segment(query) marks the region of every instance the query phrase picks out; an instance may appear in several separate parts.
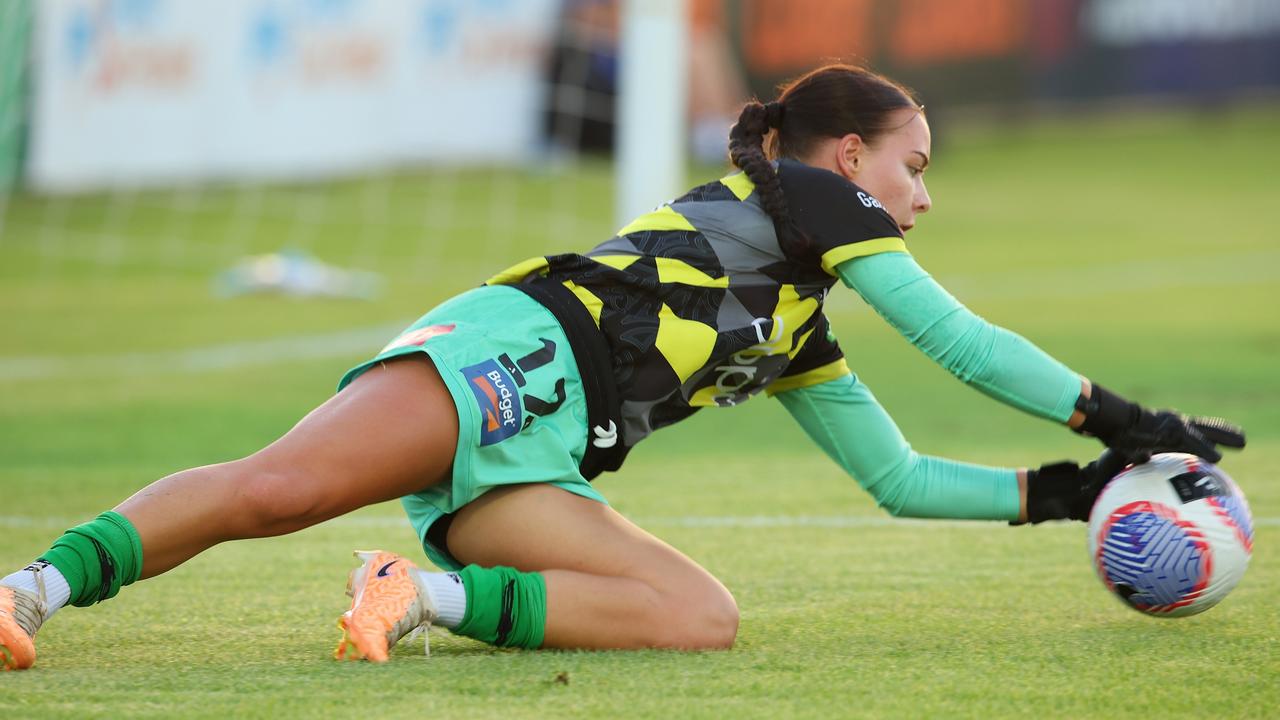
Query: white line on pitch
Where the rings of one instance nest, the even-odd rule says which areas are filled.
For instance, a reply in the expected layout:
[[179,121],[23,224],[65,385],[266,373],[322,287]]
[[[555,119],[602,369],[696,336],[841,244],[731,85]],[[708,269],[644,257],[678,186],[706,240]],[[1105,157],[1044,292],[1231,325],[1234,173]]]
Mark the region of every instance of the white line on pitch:
[[0,357],[0,383],[72,376],[121,376],[168,372],[187,374],[358,355],[372,356],[379,348],[409,324],[408,320],[398,323],[320,334],[294,336],[256,341],[235,342],[173,351],[99,354]]

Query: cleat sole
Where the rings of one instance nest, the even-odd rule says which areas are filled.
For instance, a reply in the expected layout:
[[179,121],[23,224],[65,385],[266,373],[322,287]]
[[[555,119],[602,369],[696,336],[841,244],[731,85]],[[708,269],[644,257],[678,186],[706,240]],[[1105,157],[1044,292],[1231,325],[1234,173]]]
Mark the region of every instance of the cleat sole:
[[337,625],[342,632],[342,637],[334,653],[334,660],[350,661],[363,660],[363,656],[353,641],[345,625],[343,618],[339,618]]

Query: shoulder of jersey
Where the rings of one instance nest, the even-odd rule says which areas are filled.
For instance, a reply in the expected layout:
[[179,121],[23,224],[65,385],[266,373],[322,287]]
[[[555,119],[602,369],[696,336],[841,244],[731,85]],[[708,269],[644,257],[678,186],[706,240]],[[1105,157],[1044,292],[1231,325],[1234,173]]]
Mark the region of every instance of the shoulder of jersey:
[[851,181],[829,170],[812,166],[795,160],[784,159],[779,161],[778,171],[790,204],[803,205],[808,201],[839,203],[846,210],[862,210],[863,221],[872,224],[884,223],[886,230],[892,234],[901,235],[900,229],[879,200]]

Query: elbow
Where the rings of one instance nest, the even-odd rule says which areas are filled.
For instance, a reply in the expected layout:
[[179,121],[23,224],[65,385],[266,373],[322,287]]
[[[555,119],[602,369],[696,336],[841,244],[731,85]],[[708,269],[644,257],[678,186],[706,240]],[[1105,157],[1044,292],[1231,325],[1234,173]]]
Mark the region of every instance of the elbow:
[[881,474],[870,484],[865,487],[881,509],[894,517],[911,517],[910,507],[915,488],[919,455],[913,451],[909,451],[900,461]]
[[904,518],[911,517],[910,513],[907,512],[905,505],[897,504],[881,504],[880,507],[892,517],[897,518]]
[[966,345],[951,348],[937,357],[937,363],[949,373],[966,385],[980,384],[985,377],[992,358],[992,354],[989,347],[983,348]]
[[943,348],[938,342],[944,338],[930,338],[930,342],[923,346],[928,354],[937,364],[966,385],[972,385],[981,381],[987,372],[995,353],[995,328],[984,321],[979,321]]

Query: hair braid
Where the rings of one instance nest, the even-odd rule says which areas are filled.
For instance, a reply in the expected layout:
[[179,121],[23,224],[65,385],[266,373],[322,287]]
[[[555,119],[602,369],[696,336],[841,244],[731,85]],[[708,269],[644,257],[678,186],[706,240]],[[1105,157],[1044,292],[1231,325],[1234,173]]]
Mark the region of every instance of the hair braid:
[[752,100],[744,106],[738,120],[729,133],[729,152],[731,162],[743,171],[755,186],[764,210],[772,218],[780,245],[786,253],[798,259],[805,254],[808,245],[792,231],[787,199],[783,193],[778,175],[764,151],[764,137],[773,128],[780,127],[786,109],[781,103],[771,102],[766,105]]

